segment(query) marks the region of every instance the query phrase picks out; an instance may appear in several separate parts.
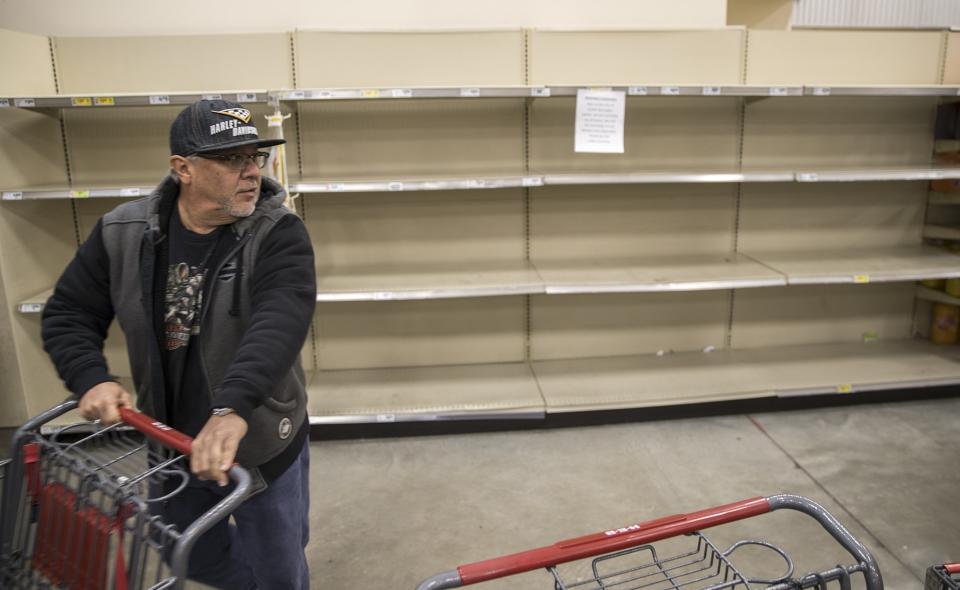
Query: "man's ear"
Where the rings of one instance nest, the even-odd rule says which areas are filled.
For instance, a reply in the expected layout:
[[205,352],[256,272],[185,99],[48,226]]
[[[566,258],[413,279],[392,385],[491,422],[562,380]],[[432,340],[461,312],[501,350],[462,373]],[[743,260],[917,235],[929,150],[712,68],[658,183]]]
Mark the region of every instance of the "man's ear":
[[192,169],[189,161],[183,156],[174,155],[170,157],[170,167],[172,171],[178,178],[181,184],[188,185],[192,183]]

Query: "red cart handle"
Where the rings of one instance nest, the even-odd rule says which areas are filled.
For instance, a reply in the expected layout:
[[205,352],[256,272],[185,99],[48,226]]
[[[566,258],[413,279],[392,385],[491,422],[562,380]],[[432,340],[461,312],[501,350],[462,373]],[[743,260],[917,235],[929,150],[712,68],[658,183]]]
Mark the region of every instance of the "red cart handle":
[[147,436],[166,446],[170,447],[185,455],[191,454],[192,438],[149,416],[126,407],[119,408],[121,418],[124,422],[132,426]]
[[944,567],[947,572],[951,574],[955,574],[960,573],[960,563],[955,563],[951,564],[945,564]]
[[458,567],[461,585],[466,585],[542,568],[583,558],[633,547],[766,513],[771,510],[766,498],[758,497],[688,514],[671,516],[558,542],[552,545]]
[[867,590],[883,590],[882,578],[875,559],[867,548],[849,533],[836,518],[815,502],[801,496],[782,494],[765,498],[758,497],[695,512],[662,518],[559,542],[552,545],[466,565],[436,575],[422,582],[417,590],[438,590],[458,587],[552,566],[598,555],[622,550],[689,533],[782,509],[789,509],[802,512],[818,521],[831,536],[853,556],[864,574]]

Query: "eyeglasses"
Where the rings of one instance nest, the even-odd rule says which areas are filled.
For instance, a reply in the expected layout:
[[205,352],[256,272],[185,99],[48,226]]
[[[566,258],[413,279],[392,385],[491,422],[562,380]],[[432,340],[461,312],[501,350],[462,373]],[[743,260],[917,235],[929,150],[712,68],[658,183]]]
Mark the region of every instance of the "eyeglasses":
[[270,155],[268,152],[256,152],[253,154],[244,154],[240,153],[232,154],[215,154],[203,153],[193,154],[194,156],[206,159],[210,159],[219,160],[223,162],[230,168],[234,170],[242,170],[246,168],[248,161],[253,161],[258,168],[263,168]]

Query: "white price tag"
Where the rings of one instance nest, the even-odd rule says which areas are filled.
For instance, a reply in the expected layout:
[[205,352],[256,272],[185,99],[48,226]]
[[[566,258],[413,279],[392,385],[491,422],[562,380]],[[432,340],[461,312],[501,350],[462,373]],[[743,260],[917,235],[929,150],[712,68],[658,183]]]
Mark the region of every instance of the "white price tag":
[[372,298],[373,300],[378,301],[387,301],[392,300],[395,298],[393,293],[387,292],[374,292]]
[[329,90],[322,90],[315,94],[316,98],[321,99],[330,99],[334,98],[333,92]]
[[645,86],[632,86],[628,88],[628,95],[635,96],[648,96],[648,88]]
[[19,306],[20,312],[23,313],[38,313],[42,311],[44,306],[42,303],[24,303]]
[[327,185],[328,191],[333,192],[344,192],[345,188],[344,184],[340,183],[331,183]]
[[394,98],[413,98],[413,93],[412,89],[402,88],[404,89],[391,89],[391,96]]
[[36,106],[35,99],[31,98],[20,98],[15,100],[15,106],[22,108],[30,108]]
[[819,178],[817,173],[798,173],[797,176],[797,180],[801,182],[818,182]]
[[661,94],[664,95],[673,96],[680,95],[680,88],[673,86],[666,86],[661,89]]
[[170,105],[170,99],[169,95],[150,95],[149,98],[149,105]]
[[10,103],[9,99],[0,99],[0,108],[8,108],[10,107]]
[[469,179],[466,184],[468,188],[475,189],[482,189],[487,187],[487,183],[486,180],[480,179]]
[[524,177],[522,180],[522,187],[536,187],[543,186],[543,177],[533,176],[535,177]]
[[220,94],[204,94],[200,96],[204,100],[220,100],[222,99],[222,95]]
[[121,188],[120,192],[121,196],[126,197],[140,196],[142,190],[138,187],[132,187],[128,188]]
[[20,191],[5,191],[2,196],[3,200],[23,200],[23,193]]
[[460,88],[460,97],[466,97],[473,98],[480,97],[481,93],[479,88]]
[[378,414],[375,420],[379,423],[394,423],[396,420],[396,414]]
[[288,98],[294,100],[301,100],[306,98],[306,93],[301,90],[293,91],[288,94]]
[[546,87],[542,88],[531,88],[531,96],[536,97],[551,97],[551,89]]
[[787,88],[781,87],[770,87],[769,90],[769,96],[787,96],[788,92]]
[[831,95],[831,87],[815,87],[813,90],[813,96],[827,96]]
[[387,191],[404,191],[404,186],[403,182],[389,182],[387,185]]
[[722,90],[721,87],[706,86],[702,88],[702,94],[705,96],[718,96],[722,94]]
[[246,102],[253,102],[257,101],[257,95],[254,93],[238,93],[236,96],[236,101],[241,103]]

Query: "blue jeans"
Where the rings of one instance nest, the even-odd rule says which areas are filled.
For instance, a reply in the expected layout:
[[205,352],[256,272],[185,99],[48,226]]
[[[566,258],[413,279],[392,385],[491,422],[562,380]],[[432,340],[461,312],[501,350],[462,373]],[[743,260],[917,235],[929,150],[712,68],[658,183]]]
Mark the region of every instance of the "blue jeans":
[[[233,514],[234,525],[225,518],[201,537],[194,546],[189,560],[188,578],[223,590],[242,590],[256,588],[260,590],[310,590],[309,573],[304,551],[309,539],[309,437],[302,451],[287,470],[263,491],[248,499]],[[162,510],[167,523],[174,524],[182,531],[232,490],[232,485],[221,488],[214,482],[200,482],[192,478],[189,486],[166,502]]]

